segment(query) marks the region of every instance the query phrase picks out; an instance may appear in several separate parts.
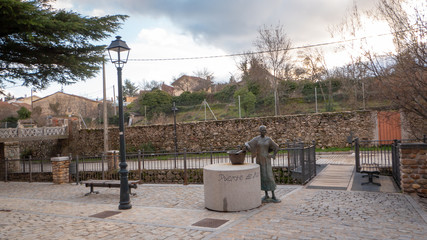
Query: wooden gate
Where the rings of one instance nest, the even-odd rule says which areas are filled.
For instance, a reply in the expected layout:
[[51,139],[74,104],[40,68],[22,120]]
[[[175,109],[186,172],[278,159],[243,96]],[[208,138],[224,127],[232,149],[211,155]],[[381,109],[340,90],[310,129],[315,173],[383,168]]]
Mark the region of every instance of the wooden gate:
[[392,141],[383,141],[386,140],[401,140],[401,124],[400,113],[398,112],[378,112],[377,116],[378,122],[378,132],[380,143],[381,144],[391,144],[394,142]]

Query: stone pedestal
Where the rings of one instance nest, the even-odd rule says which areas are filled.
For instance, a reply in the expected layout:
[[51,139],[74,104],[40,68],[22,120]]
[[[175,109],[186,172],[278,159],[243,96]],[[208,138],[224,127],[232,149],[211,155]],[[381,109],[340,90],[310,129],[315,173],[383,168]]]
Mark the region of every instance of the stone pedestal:
[[20,172],[21,170],[20,151],[19,142],[5,142],[4,145],[4,157],[8,159],[7,165],[8,167],[7,171],[11,173],[16,172]]
[[232,211],[241,211],[255,208],[261,205],[261,190],[260,169],[258,164],[249,164],[233,165],[230,163],[225,163],[223,164],[215,164],[204,167],[203,175],[204,181],[204,187],[205,207],[211,210],[227,212]]
[[108,170],[115,170],[119,168],[119,151],[117,150],[110,150],[112,151],[107,151],[107,155],[106,157],[108,165]]
[[51,158],[52,167],[53,183],[58,184],[68,183],[69,181],[69,170],[70,160],[68,156],[63,156],[65,157],[55,157]]

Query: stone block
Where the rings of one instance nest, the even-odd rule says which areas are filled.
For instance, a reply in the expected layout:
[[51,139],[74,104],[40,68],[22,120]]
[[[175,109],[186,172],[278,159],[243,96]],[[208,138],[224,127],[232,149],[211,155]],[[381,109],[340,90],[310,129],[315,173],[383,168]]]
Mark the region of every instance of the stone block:
[[405,159],[407,158],[401,160],[401,162],[402,165],[417,165],[418,163],[418,161],[414,159]]
[[413,184],[410,186],[414,189],[419,189],[421,186],[418,184]]
[[410,176],[411,178],[417,180],[418,178],[419,180],[421,176],[418,174],[411,174]]
[[415,182],[413,179],[409,178],[404,178],[403,180],[402,178],[402,183],[410,184]]

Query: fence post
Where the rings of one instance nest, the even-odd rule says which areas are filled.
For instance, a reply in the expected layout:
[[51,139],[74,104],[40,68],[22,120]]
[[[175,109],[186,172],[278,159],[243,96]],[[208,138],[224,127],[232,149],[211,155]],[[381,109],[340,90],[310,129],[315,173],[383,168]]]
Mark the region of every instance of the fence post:
[[143,148],[142,155],[142,168],[144,171],[145,167],[145,161],[144,157],[145,153],[145,151]]
[[113,162],[114,169],[117,169],[116,158],[116,151],[113,151],[113,158],[114,164]]
[[[22,160],[23,172],[24,174],[26,171],[25,160],[25,156]],[[18,161],[21,162],[21,159]]]
[[44,153],[43,156],[40,162],[40,167],[42,174],[44,172],[43,165],[43,161],[46,157]]
[[32,182],[32,157],[30,154],[29,159],[29,182]]
[[77,154],[76,159],[76,185],[80,184],[79,183],[79,157]]
[[138,169],[139,179],[142,180],[142,176],[141,165],[141,150],[138,150]]
[[102,166],[101,165],[102,175],[102,180],[106,179],[105,178],[104,164],[105,156],[106,158],[106,153],[104,152],[103,151],[101,160]]
[[211,146],[210,151],[211,149],[210,156],[210,164],[213,164],[213,150]]
[[302,184],[304,184],[306,179],[305,166],[304,152],[304,148],[299,144],[297,145],[299,145],[300,155],[301,172],[301,178]]
[[311,153],[312,152],[314,172],[314,177],[317,176],[316,158],[316,143],[313,139],[312,144],[312,149]]
[[7,173],[8,166],[8,160],[9,162],[8,158],[5,158],[5,182],[7,182],[8,177],[7,176],[8,171]]
[[356,138],[355,141],[355,160],[356,162],[355,161],[356,172],[360,172],[360,159],[359,138]]
[[186,156],[187,150],[188,149],[184,148],[184,185],[188,185],[187,172],[187,158]]

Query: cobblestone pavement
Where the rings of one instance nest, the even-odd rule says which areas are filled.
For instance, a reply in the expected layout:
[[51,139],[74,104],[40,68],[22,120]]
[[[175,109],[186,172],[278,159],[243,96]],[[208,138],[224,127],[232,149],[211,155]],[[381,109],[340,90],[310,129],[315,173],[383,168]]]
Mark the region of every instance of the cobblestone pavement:
[[[135,191],[138,196],[131,196],[132,210],[118,210],[119,189],[98,188],[100,194],[83,196],[90,190],[82,185],[69,184],[57,185],[49,183],[36,183],[0,182],[0,239],[234,239],[357,239],[361,238],[372,239],[424,239],[427,234],[426,213],[419,209],[416,202],[406,195],[374,192],[320,190],[308,189],[293,185],[279,185],[276,194],[283,202],[276,204],[264,204],[258,208],[242,212],[224,213],[211,211],[204,209],[204,198],[203,185],[139,185]],[[200,227],[191,225],[205,218],[229,220],[218,228]],[[114,211],[120,213],[106,218],[90,217],[104,211]]]

